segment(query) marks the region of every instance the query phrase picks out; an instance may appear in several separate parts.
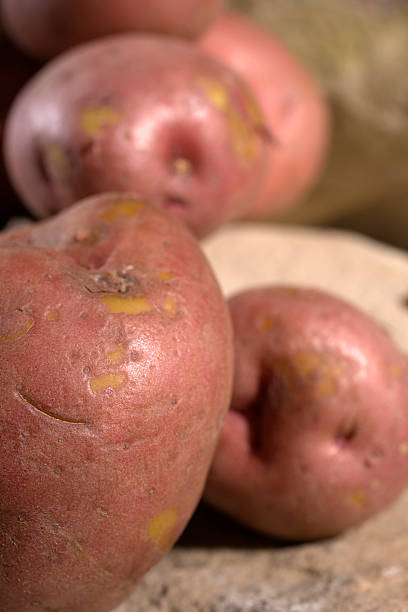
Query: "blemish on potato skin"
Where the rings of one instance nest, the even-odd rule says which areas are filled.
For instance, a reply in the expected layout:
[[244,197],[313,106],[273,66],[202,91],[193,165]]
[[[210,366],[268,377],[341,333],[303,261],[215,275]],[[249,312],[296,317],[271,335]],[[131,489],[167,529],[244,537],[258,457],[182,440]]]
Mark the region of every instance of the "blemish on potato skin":
[[126,379],[126,374],[122,372],[117,374],[109,373],[101,375],[91,379],[90,383],[90,387],[93,393],[97,393],[102,392],[110,388],[117,390],[122,386]]
[[390,363],[389,370],[390,374],[396,377],[400,377],[402,374],[404,370],[403,366],[399,363],[392,363],[391,365]]
[[265,316],[261,323],[261,329],[265,331],[269,331],[273,330],[276,326],[276,321],[273,317],[269,316]]
[[178,314],[179,308],[178,302],[171,296],[167,295],[164,300],[163,309],[165,312],[169,317],[174,317]]
[[109,105],[100,105],[102,106],[90,107],[83,109],[80,115],[80,126],[85,134],[90,137],[94,137],[98,135],[104,127],[115,125],[120,121],[121,117],[120,113]]
[[47,312],[46,317],[48,321],[55,321],[59,319],[59,312],[56,310],[51,310]]
[[106,356],[108,360],[112,363],[118,363],[122,358],[125,353],[125,349],[123,347],[119,347],[115,349],[112,349],[114,350],[108,352]]
[[0,336],[0,343],[12,342],[16,342],[30,331],[34,324],[34,320],[32,317],[28,317],[26,323],[18,330],[14,334],[8,335]]
[[350,497],[350,499],[354,505],[355,505],[362,509],[367,507],[368,502],[367,497],[365,491],[360,490],[353,492]]
[[96,513],[100,516],[104,518],[108,517],[108,512],[102,508],[101,507],[97,507],[96,509]]
[[293,354],[292,359],[298,373],[304,381],[308,381],[313,382],[316,396],[322,398],[327,398],[332,396],[336,393],[338,386],[338,378],[341,373],[341,365],[340,363],[335,366],[330,366],[321,354],[311,350],[304,350]]
[[168,550],[172,543],[174,535],[174,529],[178,520],[179,512],[177,508],[170,508],[163,511],[151,519],[149,523],[147,532],[149,537],[157,548],[163,551]]
[[[231,135],[233,148],[237,157],[247,162],[252,160],[258,152],[259,143],[259,139],[255,129],[259,127],[258,120],[261,115],[259,110],[255,113],[256,102],[252,99],[252,105],[247,118],[238,110],[232,102],[226,88],[217,81],[201,77],[196,81],[209,102],[223,113],[226,117]],[[243,92],[245,95],[247,111],[248,113],[249,93]]]
[[75,240],[80,243],[90,245],[94,245],[100,240],[101,236],[101,232],[96,229],[81,229],[77,231],[75,236]]
[[141,295],[139,296],[130,296],[128,297],[120,295],[109,294],[101,297],[102,303],[106,305],[111,313],[138,314],[146,312],[154,311],[155,309],[146,297]]
[[402,456],[406,456],[408,453],[408,442],[404,442],[400,444],[398,448],[399,454]]
[[137,215],[140,211],[146,208],[146,203],[141,201],[136,200],[131,198],[124,198],[119,200],[112,202],[108,208],[100,215],[100,219],[106,222],[111,223],[118,219],[120,217],[133,217]]
[[165,282],[173,279],[175,276],[172,272],[165,270],[159,270],[158,274],[158,278],[160,282]]
[[193,163],[189,159],[181,157],[177,157],[172,163],[172,167],[175,173],[180,176],[188,176],[192,174],[193,168]]

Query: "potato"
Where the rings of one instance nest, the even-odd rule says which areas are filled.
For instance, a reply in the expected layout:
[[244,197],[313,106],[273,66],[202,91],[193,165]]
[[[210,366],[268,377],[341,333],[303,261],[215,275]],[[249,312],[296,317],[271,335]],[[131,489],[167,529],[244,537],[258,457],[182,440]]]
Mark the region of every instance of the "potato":
[[14,104],[6,126],[6,161],[16,188],[29,208],[38,216],[49,215],[83,197],[107,191],[134,191],[155,199],[181,217],[198,236],[208,233],[220,224],[241,214],[257,190],[266,160],[265,151],[269,146],[262,129],[262,121],[255,104],[244,83],[234,73],[203,53],[193,43],[162,36],[122,35],[94,42],[75,49],[51,62],[27,85]]
[[210,268],[196,241],[176,218],[130,194],[106,194],[85,200],[52,219],[0,234],[0,286],[4,288],[0,297],[0,609],[8,612],[47,611],[103,612],[111,609],[129,594],[136,582],[170,548],[186,524],[199,499],[216,442],[216,438],[230,400],[232,372],[232,345],[229,312]]
[[230,301],[235,337],[236,370],[231,408],[223,428],[206,488],[206,499],[241,522],[266,534],[292,540],[308,540],[335,535],[375,514],[396,498],[408,483],[408,363],[406,355],[396,348],[388,335],[367,315],[337,297],[315,289],[277,286],[268,286],[239,293]]
[[73,46],[91,39],[117,33],[133,31],[147,31],[189,37],[195,37],[214,19],[224,5],[223,0],[176,0],[172,2],[164,0],[36,0],[1,0],[0,6],[5,29],[13,40],[28,54],[44,59],[48,59]]
[[329,135],[329,123],[328,108],[322,92],[312,76],[282,44],[254,22],[233,12],[226,12],[211,26],[204,33],[199,41],[200,47],[214,57],[237,71],[249,84],[266,119],[266,125],[276,145],[270,149],[267,178],[258,197],[253,203],[246,217],[253,219],[273,217],[295,205],[314,184],[322,171],[328,147]]

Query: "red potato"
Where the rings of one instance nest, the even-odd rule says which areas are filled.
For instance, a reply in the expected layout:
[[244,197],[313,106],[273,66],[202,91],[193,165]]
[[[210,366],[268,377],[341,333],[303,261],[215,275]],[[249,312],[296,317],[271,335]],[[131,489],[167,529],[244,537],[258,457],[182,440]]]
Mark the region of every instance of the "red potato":
[[218,60],[223,62],[247,80],[265,117],[267,127],[275,141],[275,147],[270,150],[267,177],[258,198],[254,202],[247,216],[252,220],[276,215],[294,206],[316,181],[321,172],[328,148],[329,132],[328,108],[322,92],[312,76],[284,46],[266,31],[246,18],[232,12],[227,12],[205,31],[199,41],[200,47]]
[[235,338],[236,369],[231,409],[224,424],[204,495],[208,501],[246,525],[266,534],[292,540],[308,540],[335,535],[375,514],[397,497],[408,483],[408,358],[394,346],[389,336],[368,316],[340,299],[318,290],[290,288],[278,286],[246,291],[233,297],[230,302]]
[[34,0],[1,0],[1,14],[5,29],[13,40],[27,53],[42,59],[48,59],[69,48],[92,39],[118,33],[133,31],[154,32],[186,37],[195,37],[212,22],[224,6],[224,0],[145,0]]
[[269,146],[257,108],[244,83],[234,73],[203,53],[192,43],[167,37],[124,35],[93,42],[75,49],[51,62],[27,85],[14,104],[6,126],[6,158],[10,175],[24,202],[37,216],[47,216],[83,197],[107,191],[136,191],[156,200],[180,216],[198,236],[203,236],[222,223],[241,214],[256,192],[264,170],[265,152]]
[[31,609],[103,612],[113,609],[134,587],[137,580],[169,550],[189,519],[201,494],[221,424],[230,400],[232,373],[232,343],[229,313],[212,272],[195,239],[173,216],[128,194],[104,194],[75,205],[54,218],[0,234],[0,286],[8,289],[0,294],[0,609],[9,612],[24,612]]

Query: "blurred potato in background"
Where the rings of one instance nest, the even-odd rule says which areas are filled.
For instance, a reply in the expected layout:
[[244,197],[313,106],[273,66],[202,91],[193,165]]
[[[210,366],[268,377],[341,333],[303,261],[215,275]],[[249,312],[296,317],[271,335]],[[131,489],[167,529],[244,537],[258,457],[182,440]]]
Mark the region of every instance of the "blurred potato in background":
[[314,73],[320,80],[328,97],[333,117],[333,129],[331,150],[325,170],[317,186],[293,210],[280,218],[280,222],[332,226],[360,231],[378,239],[408,249],[408,29],[408,2],[401,0],[231,0],[232,7],[245,12],[283,40],[288,46]]

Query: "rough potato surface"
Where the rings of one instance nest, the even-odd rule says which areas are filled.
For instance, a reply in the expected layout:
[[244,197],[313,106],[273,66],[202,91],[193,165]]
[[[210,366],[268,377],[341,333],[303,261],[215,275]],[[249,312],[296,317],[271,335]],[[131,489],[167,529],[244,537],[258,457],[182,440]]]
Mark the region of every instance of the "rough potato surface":
[[129,594],[137,581],[172,546],[191,515],[200,497],[220,426],[230,400],[232,345],[228,311],[208,263],[191,235],[174,217],[132,195],[112,194],[88,200],[47,221],[3,233],[0,237],[0,412],[0,609],[9,612],[47,611],[72,612],[101,612],[109,610]]

